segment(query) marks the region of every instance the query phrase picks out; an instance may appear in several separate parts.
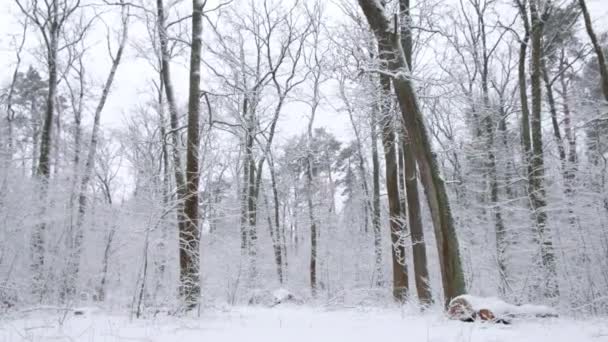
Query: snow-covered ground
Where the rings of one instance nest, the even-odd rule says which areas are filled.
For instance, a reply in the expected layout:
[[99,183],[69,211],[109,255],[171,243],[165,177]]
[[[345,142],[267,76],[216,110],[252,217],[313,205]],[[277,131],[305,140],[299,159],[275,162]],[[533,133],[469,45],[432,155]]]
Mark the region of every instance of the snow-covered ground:
[[608,321],[599,318],[580,320],[564,318],[535,319],[530,321],[515,321],[511,326],[485,323],[464,323],[447,320],[439,311],[422,314],[409,310],[372,308],[338,309],[280,306],[274,308],[240,307],[223,310],[206,310],[197,318],[177,318],[159,314],[154,318],[130,320],[127,315],[115,315],[93,311],[81,316],[34,313],[22,318],[0,318],[0,342],[41,341],[113,342],[118,341],[177,342],[257,342],[324,342],[392,341],[433,342],[473,342],[477,341],[492,342],[561,342],[608,341]]

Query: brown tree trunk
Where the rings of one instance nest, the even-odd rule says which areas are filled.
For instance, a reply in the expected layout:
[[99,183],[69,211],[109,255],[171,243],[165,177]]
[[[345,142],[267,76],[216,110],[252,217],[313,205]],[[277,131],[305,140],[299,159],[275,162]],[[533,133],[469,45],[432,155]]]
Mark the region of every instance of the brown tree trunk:
[[[38,160],[38,166],[36,174],[41,184],[40,194],[41,204],[39,216],[41,219],[45,216],[46,210],[46,203],[48,188],[48,183],[50,179],[50,154],[52,130],[54,121],[58,80],[57,61],[58,52],[59,18],[57,2],[54,0],[48,8],[53,10],[49,15],[48,35],[45,27],[39,27],[43,35],[49,37],[49,42],[47,48],[47,63],[49,76],[44,121],[40,141],[40,152]],[[42,286],[43,270],[45,259],[45,245],[44,237],[46,229],[46,223],[43,221],[35,226],[32,238],[32,260],[33,292],[42,300],[43,290]],[[36,147],[33,152],[36,153]]]
[[[275,231],[273,239],[273,247],[275,255],[275,260],[277,268],[277,273],[280,284],[283,284],[284,279],[283,270],[283,258],[282,241],[284,241],[280,227],[280,223],[279,200],[276,179],[275,167],[272,158],[269,158],[269,167],[271,178],[271,182],[273,198],[274,224]],[[272,228],[272,224],[269,228],[272,236],[273,226]]]
[[558,153],[562,167],[565,171],[566,163],[566,153],[562,136],[560,131],[558,118],[557,117],[557,110],[553,90],[552,84],[550,80],[549,73],[543,60],[541,68],[542,68],[542,76],[545,87],[547,94],[547,100],[551,116],[551,120],[553,131],[554,138],[558,149]]
[[391,241],[393,284],[393,296],[396,301],[402,302],[406,300],[408,295],[408,278],[405,247],[405,223],[401,211],[401,203],[399,193],[399,176],[397,164],[394,123],[390,109],[391,87],[389,77],[381,76],[380,80],[382,88],[381,109],[382,144],[383,144],[385,164],[385,177],[389,208],[389,218]]
[[177,197],[176,211],[178,231],[185,231],[184,203],[186,194],[186,183],[183,170],[182,159],[180,153],[179,146],[181,145],[179,135],[179,122],[177,104],[175,98],[172,80],[171,79],[170,58],[166,28],[163,0],[157,0],[157,28],[159,33],[161,68],[162,81],[163,83],[169,111],[170,132],[172,148],[172,158]]
[[192,39],[190,61],[189,84],[188,119],[186,169],[186,196],[184,206],[185,225],[179,233],[180,257],[180,294],[186,309],[192,309],[199,304],[200,293],[200,241],[198,200],[199,196],[199,149],[200,85],[200,70],[202,43],[202,27],[203,3],[199,0],[193,0],[192,19]]
[[519,9],[521,19],[524,25],[524,36],[520,43],[520,47],[518,69],[519,91],[520,97],[520,103],[522,115],[521,119],[522,139],[524,163],[527,168],[528,179],[532,172],[530,158],[531,154],[530,127],[530,113],[528,104],[527,85],[527,74],[526,70],[527,56],[527,50],[530,38],[530,27],[527,10],[526,1],[528,0],[516,0],[516,3]]
[[[372,192],[372,222],[374,242],[374,267],[375,283],[378,287],[383,285],[382,262],[382,244],[380,216],[381,216],[380,207],[380,170],[377,141],[377,111],[376,106],[372,106],[371,120],[370,125],[372,161],[372,183],[373,187]],[[382,115],[391,114],[383,111]],[[387,80],[389,87],[390,92],[390,80]],[[398,197],[398,188],[396,188],[397,192]],[[382,95],[381,101],[384,97]],[[395,178],[397,175],[395,172]]]
[[[418,186],[418,180],[417,165],[410,140],[407,136],[407,132],[402,128],[401,151],[398,158],[403,159],[404,194],[406,198],[403,199],[408,203],[403,207],[407,208],[407,215],[403,211],[403,217],[407,216],[409,220],[410,235],[412,246],[415,284],[419,301],[423,305],[428,305],[432,303],[432,296],[429,284],[429,277],[427,264],[426,245],[424,240],[424,236]],[[401,42],[403,46],[406,60],[409,70],[413,70],[413,42],[411,28],[410,0],[399,0],[402,22],[400,26],[401,30]]]
[[578,0],[583,16],[585,24],[586,30],[594,48],[598,61],[601,78],[602,86],[602,90],[606,101],[608,101],[608,66],[606,65],[606,61],[604,53],[595,33],[592,24],[590,16],[585,0]]
[[531,186],[530,192],[532,208],[536,223],[536,228],[540,246],[540,251],[543,273],[542,286],[546,298],[553,299],[559,296],[555,259],[550,231],[547,226],[546,197],[543,181],[544,177],[544,165],[541,118],[542,110],[542,89],[541,85],[542,71],[542,39],[544,19],[538,11],[537,0],[530,0],[531,28],[531,62],[532,72],[531,77],[532,99],[532,113],[531,128],[532,150],[531,162],[532,170],[530,182]]
[[436,236],[444,293],[446,304],[453,298],[466,292],[460,257],[458,241],[451,212],[446,188],[439,169],[425,125],[417,97],[409,76],[410,74],[398,34],[391,29],[383,8],[378,1],[371,0],[359,0],[360,5],[379,43],[380,51],[390,56],[388,65],[400,106],[404,123],[412,143],[412,148],[417,160],[421,175],[422,182],[425,188]]

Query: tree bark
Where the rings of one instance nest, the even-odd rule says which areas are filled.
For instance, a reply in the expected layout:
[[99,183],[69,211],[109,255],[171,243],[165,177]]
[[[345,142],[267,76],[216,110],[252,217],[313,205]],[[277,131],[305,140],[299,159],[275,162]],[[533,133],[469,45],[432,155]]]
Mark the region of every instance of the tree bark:
[[[277,187],[276,180],[276,175],[274,163],[272,159],[273,158],[269,158],[269,167],[271,178],[271,182],[273,198],[274,224],[275,231],[273,239],[273,247],[275,255],[275,260],[277,268],[277,273],[280,284],[283,284],[284,279],[283,270],[283,258],[282,241],[284,241],[280,227],[280,223],[279,200]],[[269,228],[272,236],[273,228],[271,224]]]
[[608,67],[606,64],[606,59],[604,53],[595,33],[592,24],[591,19],[585,0],[578,0],[583,16],[585,24],[585,28],[594,48],[598,61],[600,73],[602,84],[602,89],[605,100],[608,101]]
[[172,80],[171,80],[170,57],[166,27],[163,0],[157,0],[157,28],[159,35],[162,80],[169,111],[170,131],[172,147],[172,151],[173,172],[175,180],[177,199],[176,211],[178,231],[185,231],[184,203],[186,194],[186,183],[183,170],[183,166],[179,148],[180,144],[179,131],[179,122],[177,104],[175,98]]
[[188,116],[186,178],[186,196],[184,206],[185,225],[179,233],[180,255],[180,294],[186,309],[190,310],[198,306],[201,292],[200,285],[200,250],[199,210],[198,206],[199,198],[199,149],[200,85],[200,70],[202,43],[202,27],[203,3],[199,0],[193,0],[192,19],[192,39],[190,59],[189,86]]
[[127,40],[128,30],[128,16],[126,6],[123,5],[122,12],[122,32],[119,45],[116,56],[112,57],[112,65],[102,91],[101,97],[95,109],[93,127],[86,161],[79,190],[78,201],[78,210],[76,220],[74,236],[68,236],[69,242],[70,254],[68,263],[64,293],[67,299],[73,298],[76,292],[76,281],[78,277],[80,260],[84,235],[83,226],[87,208],[87,192],[91,178],[93,174],[100,126],[100,118],[112,85],[118,67],[120,63]]
[[382,142],[384,151],[385,167],[385,177],[389,208],[389,223],[390,227],[392,264],[393,284],[393,297],[396,301],[401,302],[406,301],[408,294],[408,277],[405,246],[405,222],[401,210],[401,202],[399,194],[399,174],[397,164],[394,124],[392,114],[390,110],[391,92],[390,78],[386,76],[381,76],[380,81],[382,87],[381,110],[381,117],[380,122],[382,129]]
[[[41,183],[40,198],[42,202],[39,217],[44,217],[46,212],[46,206],[45,202],[47,198],[48,186],[50,178],[50,167],[49,162],[52,131],[55,112],[55,107],[58,79],[57,67],[58,41],[59,28],[58,25],[59,16],[56,1],[53,1],[53,10],[51,24],[48,30],[49,42],[47,48],[47,64],[49,76],[48,85],[48,91],[46,102],[45,117],[40,142],[40,152],[38,161],[37,176]],[[44,221],[36,225],[32,238],[32,271],[34,294],[42,296],[42,275],[45,259],[45,245],[44,237],[46,229],[46,224]],[[41,31],[46,34],[44,27],[40,27]]]
[[[374,271],[375,279],[374,283],[378,286],[383,286],[382,261],[382,240],[381,236],[380,209],[380,170],[377,141],[377,120],[376,105],[372,106],[370,128],[372,160],[372,183],[373,187],[372,192],[372,222],[374,241]],[[383,111],[382,116],[389,114]],[[384,97],[381,93],[381,102]],[[388,80],[389,84],[389,92],[390,90],[390,80]],[[401,257],[405,257],[403,253]]]
[[400,106],[404,123],[412,143],[412,148],[417,159],[423,184],[425,188],[436,236],[444,293],[446,304],[453,298],[466,292],[466,288],[461,263],[457,237],[446,188],[439,169],[425,125],[423,116],[410,78],[410,74],[398,34],[391,29],[383,8],[378,1],[370,0],[359,0],[360,5],[378,41],[380,50],[390,56],[388,65]]
[[547,103],[548,103],[551,116],[551,120],[553,131],[554,139],[556,143],[558,149],[558,153],[563,170],[565,171],[567,159],[564,143],[560,130],[557,115],[557,110],[553,90],[552,84],[549,77],[549,72],[546,67],[544,61],[543,61],[541,66],[542,70],[542,77],[545,87],[547,94]]
[[[407,132],[402,129],[401,150],[399,157],[403,159],[404,192],[407,204],[407,215],[402,215],[408,217],[409,221],[410,235],[412,246],[415,283],[419,301],[423,305],[428,305],[432,303],[432,296],[429,284],[429,279],[427,263],[426,246],[424,237],[418,185],[417,165],[410,140],[407,136]],[[400,0],[400,11],[402,15],[401,34],[401,41],[404,48],[404,52],[409,71],[413,70],[413,46],[411,29],[410,0]]]
[[531,125],[532,153],[531,160],[532,172],[530,176],[531,187],[530,191],[532,208],[536,223],[536,228],[540,246],[540,251],[543,273],[543,282],[544,296],[549,299],[553,299],[559,296],[555,259],[550,231],[547,226],[546,197],[543,181],[544,177],[544,165],[541,118],[542,110],[542,89],[541,85],[542,69],[542,43],[543,23],[546,18],[541,18],[537,5],[537,0],[530,0],[531,30],[531,62],[532,72],[531,77],[532,99],[532,118]]
[[530,158],[531,154],[530,127],[530,113],[528,104],[527,85],[527,74],[526,70],[527,56],[527,50],[530,39],[530,27],[527,10],[526,1],[528,0],[516,0],[516,1],[524,27],[524,36],[520,43],[518,70],[519,89],[521,110],[522,114],[521,121],[523,153],[524,164],[526,165],[528,178],[530,178],[531,173],[531,165]]
[[490,198],[495,229],[496,250],[498,271],[501,282],[499,288],[500,293],[504,295],[506,284],[505,280],[507,270],[505,256],[506,243],[505,230],[505,225],[502,216],[502,211],[499,204],[499,196],[497,162],[495,140],[496,134],[494,129],[495,125],[495,109],[490,102],[489,85],[490,61],[491,53],[488,49],[485,19],[483,10],[478,7],[476,9],[478,17],[481,42],[481,79],[482,101],[483,107],[481,111],[482,115],[483,132],[482,135],[485,141],[486,157],[486,167],[487,167]]

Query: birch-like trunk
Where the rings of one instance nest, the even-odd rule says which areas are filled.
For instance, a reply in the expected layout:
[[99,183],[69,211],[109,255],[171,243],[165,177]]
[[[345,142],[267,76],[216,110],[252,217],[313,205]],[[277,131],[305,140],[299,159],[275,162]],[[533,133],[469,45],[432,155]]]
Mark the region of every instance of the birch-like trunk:
[[96,154],[99,135],[101,114],[104,108],[114,80],[117,69],[121,61],[128,34],[128,8],[123,4],[122,11],[122,32],[118,49],[115,56],[112,56],[112,65],[102,91],[101,97],[95,109],[93,127],[86,161],[79,189],[78,202],[78,210],[76,219],[76,223],[74,227],[73,236],[68,236],[69,242],[69,256],[67,270],[65,275],[64,298],[72,298],[75,294],[76,286],[76,282],[78,278],[80,259],[82,253],[82,249],[84,234],[83,226],[87,208],[88,200],[87,193],[90,181],[93,175]]

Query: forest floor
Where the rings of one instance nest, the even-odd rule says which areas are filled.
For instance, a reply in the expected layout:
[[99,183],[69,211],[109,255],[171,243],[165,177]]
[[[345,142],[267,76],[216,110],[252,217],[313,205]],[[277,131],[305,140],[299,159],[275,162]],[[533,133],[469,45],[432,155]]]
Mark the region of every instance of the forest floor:
[[524,321],[515,321],[510,325],[483,323],[465,323],[449,320],[440,312],[429,312],[422,314],[404,309],[390,308],[342,308],[338,309],[284,306],[274,308],[236,307],[224,310],[208,309],[201,313],[200,317],[174,317],[157,315],[153,318],[133,319],[126,315],[115,315],[96,310],[91,310],[80,316],[32,312],[19,318],[0,317],[0,342],[41,341],[113,342],[123,341],[172,342],[231,342],[236,341],[259,342],[330,342],[388,341],[439,342],[562,342],[608,341],[608,320],[600,318],[586,319],[553,318]]

